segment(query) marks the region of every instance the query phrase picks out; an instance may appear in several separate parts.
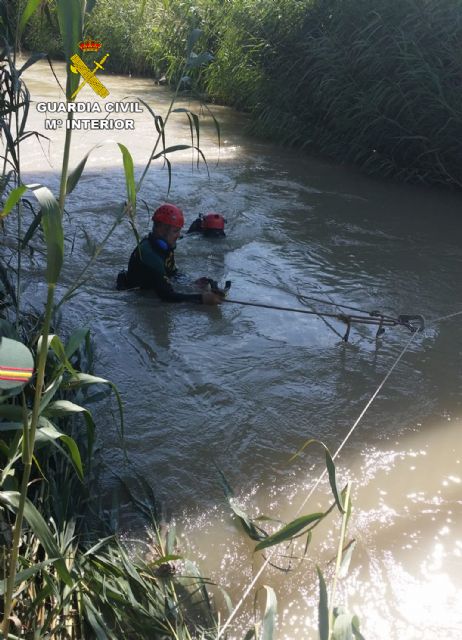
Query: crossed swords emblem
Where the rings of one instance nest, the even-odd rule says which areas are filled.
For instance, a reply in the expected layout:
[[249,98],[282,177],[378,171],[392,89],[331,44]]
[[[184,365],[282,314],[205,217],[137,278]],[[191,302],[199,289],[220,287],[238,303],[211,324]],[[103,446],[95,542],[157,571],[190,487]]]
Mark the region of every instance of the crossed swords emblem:
[[72,101],[84,85],[88,83],[92,88],[101,98],[105,98],[109,93],[106,87],[96,77],[96,73],[99,69],[104,70],[103,66],[110,53],[106,53],[100,61],[94,61],[95,66],[93,70],[90,69],[76,53],[70,58],[73,64],[69,66],[73,73],[78,73],[82,76],[83,81],[72,95],[71,98]]

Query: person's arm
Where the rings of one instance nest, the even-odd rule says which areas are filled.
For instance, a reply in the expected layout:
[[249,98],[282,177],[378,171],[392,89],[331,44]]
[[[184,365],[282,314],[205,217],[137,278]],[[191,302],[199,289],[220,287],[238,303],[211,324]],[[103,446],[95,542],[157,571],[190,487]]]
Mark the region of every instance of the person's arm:
[[221,304],[223,297],[211,291],[197,294],[191,294],[176,292],[167,277],[165,276],[161,279],[155,279],[154,284],[155,284],[154,288],[156,292],[163,301],[170,302],[189,302],[198,304],[215,305]]
[[191,294],[176,292],[166,274],[161,258],[152,251],[147,243],[141,243],[141,260],[152,271],[152,287],[163,301],[170,302],[188,302],[192,303],[213,305],[220,304],[222,300],[219,296],[209,292],[202,294]]

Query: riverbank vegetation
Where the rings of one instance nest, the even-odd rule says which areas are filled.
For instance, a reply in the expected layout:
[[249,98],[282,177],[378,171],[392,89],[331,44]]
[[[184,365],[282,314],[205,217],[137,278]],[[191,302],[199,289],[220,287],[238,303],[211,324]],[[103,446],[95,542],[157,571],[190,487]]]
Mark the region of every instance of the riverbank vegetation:
[[[117,404],[119,421],[117,441],[124,450],[124,405],[118,392],[108,380],[93,374],[92,338],[87,328],[77,328],[63,341],[58,334],[59,320],[103,247],[98,245],[86,268],[58,301],[57,294],[62,266],[68,258],[66,246],[67,195],[77,189],[88,155],[73,170],[69,165],[73,128],[66,127],[59,191],[55,196],[46,185],[24,185],[21,169],[21,143],[31,136],[43,137],[41,133],[27,128],[31,97],[22,77],[24,71],[47,54],[33,54],[18,66],[14,43],[40,3],[29,0],[11,22],[10,4],[0,3],[1,144],[0,213],[4,242],[0,256],[0,349],[2,368],[0,390],[0,580],[1,638],[76,640],[95,638],[103,640],[137,639],[216,640],[228,637],[210,597],[214,587],[178,551],[173,528],[162,523],[151,488],[144,483],[129,500],[146,516],[152,534],[142,540],[128,541],[119,534],[116,509],[108,509],[98,488],[97,427],[88,406],[102,395],[92,389],[108,388]],[[347,526],[351,509],[349,485],[339,491],[333,459],[322,443],[313,443],[323,447],[333,500],[325,511],[301,515],[287,525],[275,520],[265,529],[240,509],[223,475],[222,480],[229,505],[246,534],[256,543],[254,552],[265,551],[303,536],[305,555],[314,529],[336,510],[340,515],[340,537],[330,599],[322,572],[319,568],[319,632],[322,640],[336,637],[345,630],[361,639],[356,617],[334,607],[336,583],[344,558]],[[158,137],[148,163],[137,182],[130,150],[120,143],[126,182],[126,200],[115,217],[115,225],[125,222],[136,232],[137,193],[153,161],[190,146],[201,155],[194,143],[165,148],[165,127],[174,108],[175,93],[166,117],[153,116]],[[54,38],[68,60],[84,36],[85,14],[81,0],[59,0],[49,7],[59,26]],[[33,308],[22,291],[26,259],[36,255],[35,267],[43,279],[46,300],[43,313]],[[268,586],[263,617],[244,636],[272,640],[276,624],[276,595]],[[208,53],[195,49],[202,32],[193,30],[188,38],[186,55],[176,87],[179,91],[186,73],[202,74],[200,62],[209,60]],[[66,100],[71,102],[80,80],[67,64]],[[198,125],[197,115],[188,112],[192,132]],[[104,426],[106,432],[117,432],[112,420]],[[236,611],[225,594],[230,613]]]
[[[279,143],[292,146],[359,168],[369,174],[408,182],[462,188],[462,82],[459,51],[462,38],[462,5],[460,0],[239,0],[228,2],[217,0],[147,0],[140,4],[125,0],[95,0],[88,25],[88,33],[103,40],[111,53],[111,67],[114,72],[146,74],[176,83],[181,70],[188,33],[195,28],[203,30],[202,46],[214,56],[211,65],[195,73],[195,87],[210,100],[230,105],[251,114],[250,131]],[[26,46],[55,54],[58,43],[50,37],[49,29],[56,17],[46,8],[36,19],[25,41]]]

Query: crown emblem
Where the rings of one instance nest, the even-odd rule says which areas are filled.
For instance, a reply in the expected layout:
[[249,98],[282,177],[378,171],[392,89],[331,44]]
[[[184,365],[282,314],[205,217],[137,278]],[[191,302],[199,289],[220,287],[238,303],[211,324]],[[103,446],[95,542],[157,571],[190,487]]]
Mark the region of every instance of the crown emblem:
[[79,43],[79,45],[78,45],[82,52],[94,52],[98,51],[101,47],[102,46],[101,42],[95,41],[88,38],[87,39]]

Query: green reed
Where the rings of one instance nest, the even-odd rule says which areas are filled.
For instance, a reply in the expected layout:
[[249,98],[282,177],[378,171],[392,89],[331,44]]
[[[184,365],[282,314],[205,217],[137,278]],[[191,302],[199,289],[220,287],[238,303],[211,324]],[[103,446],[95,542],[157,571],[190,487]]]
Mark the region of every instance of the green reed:
[[194,28],[201,28],[203,46],[215,56],[212,64],[193,73],[198,88],[213,100],[228,104],[251,114],[251,132],[279,142],[329,157],[338,162],[359,167],[366,173],[416,183],[461,187],[462,152],[458,143],[462,127],[462,86],[460,80],[459,44],[462,38],[462,21],[459,0],[389,0],[260,0],[236,0],[232,3],[215,0],[146,0],[142,19],[139,8],[127,0],[98,0],[91,15],[92,34],[102,38],[111,50],[116,70],[146,73],[158,78],[163,74],[176,85],[181,77],[184,49],[188,33]]
[[[34,186],[31,190],[39,205],[39,211],[25,236],[34,235],[40,223],[45,240],[47,299],[44,316],[28,342],[37,354],[36,379],[15,402],[0,400],[0,418],[7,420],[12,436],[0,442],[0,449],[5,463],[0,485],[1,518],[10,526],[9,511],[15,514],[12,538],[8,545],[8,576],[0,594],[3,598],[2,638],[144,638],[211,639],[222,636],[208,593],[209,583],[177,553],[174,532],[160,529],[156,518],[152,524],[155,535],[147,554],[122,543],[114,533],[115,527],[90,489],[93,478],[95,425],[89,411],[81,403],[86,401],[83,392],[89,385],[111,385],[106,380],[80,371],[83,343],[88,343],[88,332],[76,331],[65,344],[52,331],[51,324],[56,306],[55,291],[65,257],[63,215],[67,195],[78,186],[88,155],[70,172],[71,129],[66,129],[59,193],[57,199],[46,187]],[[165,118],[150,111],[159,134],[140,179],[136,183],[130,153],[123,145],[118,145],[124,161],[127,197],[116,223],[127,217],[135,232],[136,197],[152,161],[166,159],[170,174],[168,155],[187,148],[193,149],[201,159],[198,118],[190,110],[174,108],[174,101],[186,73],[203,73],[202,62],[209,60],[206,54],[193,54],[193,46],[206,34],[194,29],[185,43],[187,58],[180,68],[173,57],[170,73],[177,76],[177,89]],[[325,512],[302,516],[272,533],[267,533],[232,502],[233,509],[256,542],[256,553],[304,535],[308,544],[314,527],[337,507],[343,513],[347,513],[348,493],[337,490],[333,460],[325,454],[335,503]],[[84,33],[85,7],[80,0],[60,1],[53,5],[67,61]],[[165,146],[165,127],[170,113],[186,114],[191,130],[191,145]],[[258,631],[250,630],[246,637],[250,638],[257,633],[266,640],[274,636],[276,620],[276,594],[267,586],[265,608]],[[19,165],[14,184],[4,186],[2,218],[25,203],[26,185],[22,184]],[[85,419],[86,432],[69,435],[68,428],[77,414]],[[98,255],[96,251],[85,271],[58,304],[72,297]],[[20,29],[38,4],[31,0],[24,4]],[[66,93],[69,98],[76,89],[78,77],[68,71]],[[254,55],[262,48],[254,33],[247,41],[248,52]],[[328,634],[335,629],[336,612],[328,608]],[[347,518],[343,515],[339,559],[345,536]],[[174,3],[163,2],[163,13],[175,12]],[[9,152],[20,146],[20,136],[15,137]],[[145,510],[149,515],[153,502],[152,495]],[[96,524],[91,531],[88,526],[88,520]],[[18,230],[18,242],[25,241]],[[50,445],[58,455],[49,454]],[[133,502],[140,506],[138,495]],[[116,394],[122,414],[120,397]]]
[[[82,518],[93,500],[88,491],[92,463],[95,426],[89,411],[75,402],[81,390],[90,385],[111,384],[102,378],[80,372],[73,358],[88,334],[78,330],[65,345],[50,329],[55,309],[55,292],[64,259],[63,215],[67,195],[77,186],[89,155],[70,173],[69,162],[72,130],[66,127],[59,192],[57,199],[45,186],[22,184],[19,155],[21,135],[11,136],[13,118],[24,117],[18,130],[23,133],[30,101],[20,77],[22,71],[42,56],[32,56],[19,71],[15,65],[14,48],[9,46],[5,25],[1,22],[6,45],[3,53],[10,65],[2,84],[1,103],[2,129],[7,142],[3,158],[11,156],[15,162],[11,176],[4,170],[2,182],[2,219],[15,212],[19,219],[28,200],[23,198],[29,189],[38,202],[39,210],[24,237],[18,228],[17,250],[34,236],[40,224],[45,242],[47,297],[44,314],[33,335],[27,335],[31,327],[25,320],[30,314],[16,306],[21,329],[37,358],[33,385],[27,386],[18,403],[20,388],[0,397],[1,432],[14,434],[0,442],[0,454],[5,460],[0,486],[0,518],[9,533],[11,525],[9,511],[15,514],[7,555],[2,557],[8,568],[8,575],[0,589],[3,602],[2,637],[86,637],[87,629],[91,637],[138,638],[158,636],[190,639],[188,612],[194,603],[194,593],[204,591],[202,579],[175,577],[164,568],[178,558],[167,552],[173,538],[164,543],[159,534],[157,557],[148,563],[128,553],[114,536],[103,538],[96,546],[82,545]],[[135,231],[136,197],[151,163],[160,158],[166,160],[171,177],[170,153],[191,148],[201,157],[198,119],[190,110],[182,109],[191,123],[191,145],[165,146],[165,126],[170,114],[175,112],[173,101],[165,119],[152,113],[159,135],[141,178],[135,183],[133,160],[127,148],[119,144],[123,159],[128,198],[116,223],[127,217]],[[83,34],[85,3],[80,0],[57,0],[54,6],[66,60],[75,52]],[[87,426],[86,446],[67,434],[72,416],[82,414]],[[12,32],[19,35],[39,4],[33,0],[20,4],[16,25]],[[68,63],[66,94],[68,102],[79,82],[78,76],[70,72]],[[198,63],[191,50],[199,35],[197,31],[189,40],[185,70]],[[1,311],[1,332],[17,340],[18,336]],[[101,525],[99,531],[110,532],[100,510],[91,508],[91,517]],[[14,290],[7,270],[2,268],[2,275],[13,299]],[[44,444],[52,445],[60,455],[49,455],[49,446],[42,451]],[[122,404],[117,392],[113,387],[122,416]],[[79,276],[72,295],[81,281]]]
[[251,112],[253,121],[251,131],[285,143],[326,155],[340,162],[358,166],[368,173],[415,182],[461,187],[462,154],[456,140],[460,138],[462,118],[462,86],[459,81],[458,44],[462,35],[461,3],[451,0],[416,3],[411,0],[383,2],[379,0],[339,2],[279,0],[270,4],[242,0],[234,4],[233,10],[223,15],[224,35],[217,49],[215,62],[208,71],[206,86],[211,95]]

